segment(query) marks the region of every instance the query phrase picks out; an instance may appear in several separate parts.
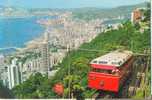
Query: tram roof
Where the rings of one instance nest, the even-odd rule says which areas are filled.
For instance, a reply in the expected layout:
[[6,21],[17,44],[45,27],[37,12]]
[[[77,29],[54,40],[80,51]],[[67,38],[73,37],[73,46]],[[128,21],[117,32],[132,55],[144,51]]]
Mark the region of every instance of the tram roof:
[[126,51],[128,50],[122,51],[117,51],[119,50],[115,51],[114,51],[99,57],[93,60],[92,60],[90,64],[94,64],[105,65],[119,67],[125,63],[133,54],[131,51]]

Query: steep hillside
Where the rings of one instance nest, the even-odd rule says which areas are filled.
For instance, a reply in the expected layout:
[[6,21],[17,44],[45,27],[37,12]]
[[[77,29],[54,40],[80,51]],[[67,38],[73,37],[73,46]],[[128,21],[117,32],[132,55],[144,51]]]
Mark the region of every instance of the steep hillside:
[[[127,23],[124,23],[123,27],[118,29],[119,30],[113,30],[103,33],[99,34],[96,38],[89,43],[86,43],[81,46],[80,49],[88,49],[89,51],[78,50],[72,51],[65,57],[61,64],[59,64],[60,69],[54,77],[47,79],[38,74],[39,75],[31,76],[29,80],[26,81],[22,84],[18,86],[13,89],[15,95],[19,98],[45,98],[60,97],[52,91],[52,86],[53,88],[54,84],[59,82],[63,84],[64,84],[64,93],[63,97],[69,97],[69,91],[71,95],[78,98],[90,97],[95,91],[93,90],[88,90],[87,87],[87,74],[89,70],[89,62],[93,59],[106,53],[117,49],[125,49],[133,51],[135,53],[143,53],[144,49],[150,49],[150,29],[146,30],[142,33],[141,33],[129,22],[125,22]],[[70,82],[70,91],[69,88],[69,80]],[[97,50],[95,51],[91,51],[92,50]]]

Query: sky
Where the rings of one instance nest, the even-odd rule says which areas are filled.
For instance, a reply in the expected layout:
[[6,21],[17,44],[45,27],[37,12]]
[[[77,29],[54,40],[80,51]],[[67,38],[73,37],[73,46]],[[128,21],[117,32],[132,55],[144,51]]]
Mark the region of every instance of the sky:
[[108,8],[109,8],[125,5],[131,5],[136,4],[147,1],[149,0],[0,0],[0,5],[11,6],[15,6],[27,8],[74,8],[91,7]]

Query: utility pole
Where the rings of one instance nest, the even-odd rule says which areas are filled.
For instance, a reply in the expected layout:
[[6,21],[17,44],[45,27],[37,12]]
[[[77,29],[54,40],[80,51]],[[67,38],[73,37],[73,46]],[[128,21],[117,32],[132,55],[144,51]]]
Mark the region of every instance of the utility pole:
[[70,83],[71,82],[70,79],[71,81],[70,76],[70,45],[67,45],[67,47],[68,53],[67,51],[68,58],[68,62],[69,60],[68,65],[68,75],[69,79],[68,83],[69,95],[68,93],[69,99],[71,97],[70,92],[71,92],[70,89],[71,89],[70,86],[71,88]]

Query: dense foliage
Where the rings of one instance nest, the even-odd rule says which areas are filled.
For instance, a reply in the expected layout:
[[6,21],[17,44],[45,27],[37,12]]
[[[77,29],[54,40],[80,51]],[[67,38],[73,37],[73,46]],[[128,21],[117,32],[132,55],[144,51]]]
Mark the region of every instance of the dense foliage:
[[13,89],[13,91],[17,98],[54,98],[50,96],[53,94],[51,93],[53,93],[51,88],[50,85],[50,81],[46,76],[42,76],[40,73],[36,73],[36,74],[30,76],[30,78],[22,84],[17,86]]

